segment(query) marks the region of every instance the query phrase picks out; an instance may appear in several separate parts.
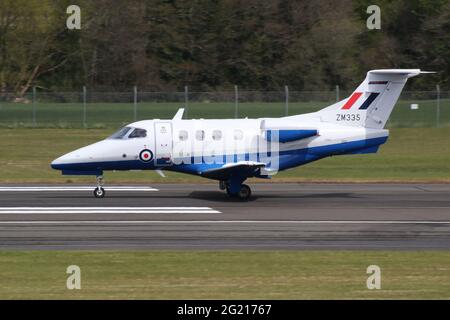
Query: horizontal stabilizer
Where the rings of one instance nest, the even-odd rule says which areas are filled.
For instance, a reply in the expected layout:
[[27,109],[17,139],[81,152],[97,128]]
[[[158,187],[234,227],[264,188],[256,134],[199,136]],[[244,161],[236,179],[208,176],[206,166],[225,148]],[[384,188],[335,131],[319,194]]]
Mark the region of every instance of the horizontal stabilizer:
[[398,75],[407,76],[407,78],[409,78],[422,74],[432,74],[437,72],[431,71],[423,71],[419,69],[380,69],[378,70],[373,70],[369,71],[369,74],[388,75]]

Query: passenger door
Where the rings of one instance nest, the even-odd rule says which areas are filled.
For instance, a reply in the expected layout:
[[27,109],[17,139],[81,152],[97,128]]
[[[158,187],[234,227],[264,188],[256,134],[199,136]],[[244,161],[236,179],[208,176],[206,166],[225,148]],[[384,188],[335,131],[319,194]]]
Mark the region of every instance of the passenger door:
[[167,166],[172,164],[172,149],[173,143],[172,130],[172,126],[171,122],[154,122],[155,136],[155,165],[160,166]]

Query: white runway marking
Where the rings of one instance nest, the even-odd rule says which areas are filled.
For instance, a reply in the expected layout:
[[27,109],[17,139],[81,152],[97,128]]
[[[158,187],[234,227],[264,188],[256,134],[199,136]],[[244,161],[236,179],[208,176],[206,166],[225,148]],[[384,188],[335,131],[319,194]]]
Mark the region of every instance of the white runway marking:
[[[16,187],[10,186],[12,187],[0,187],[0,192],[57,192],[80,191],[93,191],[95,188],[95,186],[40,186],[20,187]],[[140,186],[102,186],[107,191],[126,191],[130,192],[135,191],[159,191],[158,189],[150,187]]]
[[201,220],[197,221],[193,220],[180,220],[176,221],[150,220],[86,220],[58,221],[54,220],[40,221],[32,220],[34,221],[0,221],[0,225],[5,224],[56,224],[67,225],[90,224],[149,224],[147,225],[156,224],[231,224],[308,224],[432,224],[443,225],[450,224],[450,221],[408,221],[404,220],[388,221],[383,220],[379,221],[372,220],[370,221],[336,221],[326,220],[322,221],[318,220],[314,221],[311,220],[307,221],[263,221],[257,220],[253,221],[249,220]]
[[138,214],[161,213],[221,213],[220,211],[212,209],[208,207],[4,207],[0,209],[0,215],[6,215],[13,214],[22,215],[45,214],[91,214],[95,213],[118,214],[128,214],[133,213]]

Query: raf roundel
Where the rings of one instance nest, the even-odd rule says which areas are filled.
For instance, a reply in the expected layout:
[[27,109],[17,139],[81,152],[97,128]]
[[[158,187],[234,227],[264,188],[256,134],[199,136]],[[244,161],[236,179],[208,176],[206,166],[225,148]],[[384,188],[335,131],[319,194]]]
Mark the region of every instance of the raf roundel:
[[144,162],[150,162],[153,158],[153,154],[149,149],[145,149],[141,151],[139,155],[139,159]]

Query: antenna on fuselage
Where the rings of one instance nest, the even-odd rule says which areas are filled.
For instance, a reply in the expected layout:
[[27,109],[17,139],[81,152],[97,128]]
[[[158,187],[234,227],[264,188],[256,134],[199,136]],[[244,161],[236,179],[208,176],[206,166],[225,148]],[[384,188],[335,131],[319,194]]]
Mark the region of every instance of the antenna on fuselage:
[[164,178],[166,178],[166,176],[163,171],[158,169],[159,170],[155,170],[157,174]]
[[182,120],[184,112],[185,109],[183,108],[179,108],[177,112],[173,118],[173,120]]

